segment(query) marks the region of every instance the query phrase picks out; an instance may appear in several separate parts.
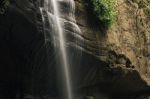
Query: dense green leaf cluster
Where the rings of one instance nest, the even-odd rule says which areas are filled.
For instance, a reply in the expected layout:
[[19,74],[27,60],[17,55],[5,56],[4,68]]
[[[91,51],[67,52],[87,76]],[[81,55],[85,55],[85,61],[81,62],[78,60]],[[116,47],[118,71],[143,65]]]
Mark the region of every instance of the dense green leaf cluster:
[[100,21],[107,27],[110,27],[112,24],[116,19],[116,11],[115,10],[116,0],[91,0],[91,2],[93,10],[94,13],[99,20]]

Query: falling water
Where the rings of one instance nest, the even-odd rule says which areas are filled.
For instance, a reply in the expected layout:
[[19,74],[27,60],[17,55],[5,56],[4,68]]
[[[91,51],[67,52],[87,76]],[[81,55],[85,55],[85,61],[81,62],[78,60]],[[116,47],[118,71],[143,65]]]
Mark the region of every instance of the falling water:
[[59,20],[60,13],[59,13],[57,1],[56,0],[52,0],[52,2],[54,13],[56,25],[58,30],[58,34],[60,47],[62,62],[63,70],[65,74],[64,75],[65,78],[64,78],[66,82],[65,81],[66,85],[67,89],[66,87],[67,91],[66,89],[67,93],[67,99],[72,99],[71,86],[71,84],[70,79],[69,74],[70,76],[68,68],[69,64],[67,58],[68,60],[67,55],[65,44],[65,37],[63,36],[63,32],[61,24]]
[[[53,34],[53,43],[57,46],[56,49],[58,50],[59,47],[59,56],[60,60],[59,58],[60,65],[63,67],[59,67],[62,69],[61,74],[64,80],[63,82],[62,80],[63,85],[65,88],[61,87],[63,88],[62,90],[66,92],[63,92],[65,99],[73,99],[72,88],[71,80],[70,76],[71,74],[69,73],[70,71],[69,67],[70,68],[69,64],[70,66],[68,59],[68,54],[66,46],[66,41],[67,41],[65,36],[64,33],[64,26],[63,22],[64,22],[66,21],[61,22],[62,18],[61,11],[59,10],[62,10],[59,5],[59,3],[64,2],[65,2],[69,5],[66,7],[70,7],[67,9],[69,9],[67,19],[72,21],[72,25],[74,21],[75,23],[74,13],[75,9],[75,5],[74,0],[46,0],[44,1],[44,5],[41,9],[41,13],[43,9],[44,10],[47,12],[50,25],[51,24],[53,24],[53,28],[51,28],[55,34]],[[57,40],[55,40],[55,38],[56,36]]]

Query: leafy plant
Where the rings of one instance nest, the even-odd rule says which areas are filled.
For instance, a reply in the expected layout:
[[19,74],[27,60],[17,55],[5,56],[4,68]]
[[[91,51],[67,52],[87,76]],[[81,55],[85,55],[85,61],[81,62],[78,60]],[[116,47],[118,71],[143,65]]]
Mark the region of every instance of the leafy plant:
[[116,0],[91,0],[93,11],[96,16],[100,22],[102,22],[106,27],[110,27],[116,19],[116,14],[117,14],[115,10]]

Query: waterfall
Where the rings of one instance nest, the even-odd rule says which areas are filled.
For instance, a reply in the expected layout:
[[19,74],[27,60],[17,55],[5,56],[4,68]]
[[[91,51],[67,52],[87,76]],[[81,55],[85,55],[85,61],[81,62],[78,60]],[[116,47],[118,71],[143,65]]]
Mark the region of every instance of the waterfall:
[[[44,3],[43,7],[40,8],[42,16],[43,16],[44,28],[46,32],[47,30],[47,23],[46,25],[47,20],[45,16],[45,11],[48,17],[49,24],[51,25],[50,28],[49,32],[51,32],[52,39],[53,45],[54,43],[55,48],[59,54],[58,57],[59,57],[58,62],[60,66],[59,66],[61,69],[61,74],[59,74],[63,79],[62,84],[60,85],[64,86],[60,88],[62,88],[63,99],[73,99],[72,84],[70,75],[70,66],[67,48],[67,42],[66,35],[64,29],[65,31],[65,22],[68,22],[73,29],[72,32],[76,32],[75,31],[79,33],[80,31],[79,27],[75,24],[75,19],[74,15],[75,9],[75,5],[74,0],[45,0]],[[65,3],[67,9],[63,9],[60,4],[64,5],[62,4]],[[45,37],[46,43],[49,38],[46,35]],[[56,69],[59,70],[59,69],[60,68]],[[74,33],[73,35],[75,35]]]
[[71,86],[70,78],[69,75],[70,77],[69,70],[69,64],[67,58],[68,60],[67,55],[65,44],[65,36],[64,38],[62,27],[60,22],[59,19],[60,14],[58,9],[58,5],[56,0],[52,0],[51,2],[53,6],[53,11],[54,11],[53,15],[54,13],[54,18],[56,23],[55,23],[57,27],[58,31],[57,29],[59,41],[60,52],[61,56],[60,54],[62,60],[62,64],[61,65],[63,66],[62,70],[64,74],[64,79],[66,80],[64,80],[66,84],[65,87],[66,85],[66,90],[65,90],[67,95],[67,99],[72,99]]

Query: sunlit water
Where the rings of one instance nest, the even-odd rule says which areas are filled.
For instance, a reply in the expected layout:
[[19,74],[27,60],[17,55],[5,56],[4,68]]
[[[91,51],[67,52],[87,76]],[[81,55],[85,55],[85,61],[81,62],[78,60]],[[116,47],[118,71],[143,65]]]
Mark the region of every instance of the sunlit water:
[[[58,61],[62,67],[59,67],[62,69],[61,74],[63,78],[63,80],[62,82],[64,87],[61,87],[64,92],[63,92],[65,99],[73,99],[72,84],[70,75],[70,64],[68,60],[69,56],[67,50],[67,43],[66,36],[64,34],[64,23],[67,22],[71,25],[73,25],[69,27],[73,27],[74,30],[71,32],[77,31],[75,32],[80,32],[80,30],[76,24],[75,23],[75,19],[74,15],[75,9],[75,5],[74,0],[46,0],[44,1],[44,5],[45,6],[41,7],[41,11],[44,18],[44,15],[43,10],[45,11],[48,16],[49,24],[53,24],[52,27],[50,27],[51,30],[50,31],[54,34],[50,34],[53,35],[53,42],[56,47],[56,50],[58,50],[57,48],[59,48],[59,60]],[[62,9],[59,3],[66,3],[66,8]],[[43,22],[45,22],[47,21],[43,18]],[[48,40],[47,36],[46,38],[45,36],[46,40]],[[67,10],[68,11],[63,11],[63,10]],[[43,26],[46,27],[46,26],[47,25]],[[62,11],[63,13],[61,13]],[[63,15],[61,14],[65,14]],[[65,16],[65,19],[64,17]]]
[[56,0],[52,0],[51,2],[52,2],[54,14],[53,12],[54,16],[54,18],[56,23],[55,23],[57,27],[58,31],[57,30],[58,34],[60,47],[61,53],[60,52],[61,55],[62,61],[63,59],[62,64],[63,68],[62,68],[65,74],[64,75],[65,78],[64,78],[66,82],[65,81],[66,84],[66,88],[67,86],[66,91],[67,95],[67,99],[72,99],[71,83],[70,80],[71,82],[69,75],[70,77],[68,66],[69,66],[67,55],[65,44],[65,39],[64,41],[65,37],[63,36],[63,32],[61,24],[59,20],[59,16],[60,16],[58,8],[58,5]]

